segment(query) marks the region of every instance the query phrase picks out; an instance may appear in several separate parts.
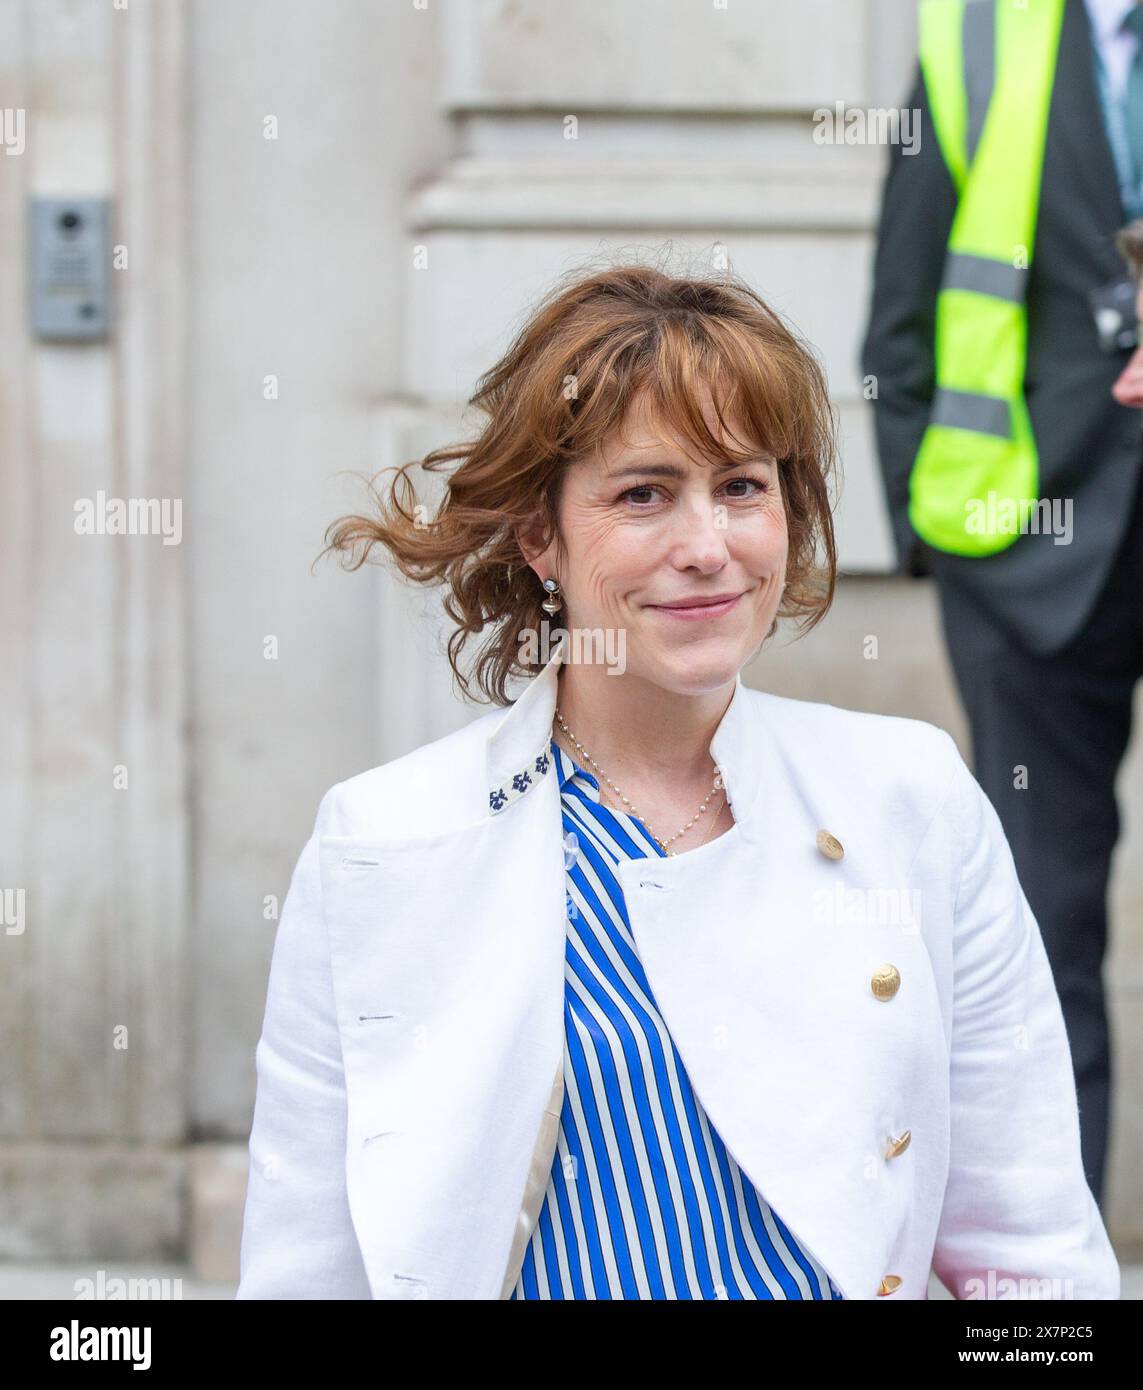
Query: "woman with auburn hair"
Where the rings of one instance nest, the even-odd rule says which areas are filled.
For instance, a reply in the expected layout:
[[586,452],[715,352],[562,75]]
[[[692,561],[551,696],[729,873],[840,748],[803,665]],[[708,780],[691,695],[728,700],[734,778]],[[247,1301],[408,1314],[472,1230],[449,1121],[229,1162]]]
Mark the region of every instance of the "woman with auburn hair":
[[996,814],[946,732],[926,723],[779,697],[743,684],[741,673],[785,616],[806,630],[830,607],[836,563],[829,488],[837,436],[823,372],[807,345],[736,276],[682,276],[623,264],[560,282],[536,309],[472,398],[486,418],[476,438],[428,454],[425,469],[453,465],[428,523],[405,464],[367,515],[342,518],[326,538],[354,569],[377,547],[412,582],[443,585],[452,671],[497,706],[460,730],[330,789],[294,873],[275,944],[257,1071],[239,1298],[505,1299],[925,1299],[931,1268],[955,1297],[1118,1298],[1120,1273],[1083,1170],[1069,1043],[1045,951]]

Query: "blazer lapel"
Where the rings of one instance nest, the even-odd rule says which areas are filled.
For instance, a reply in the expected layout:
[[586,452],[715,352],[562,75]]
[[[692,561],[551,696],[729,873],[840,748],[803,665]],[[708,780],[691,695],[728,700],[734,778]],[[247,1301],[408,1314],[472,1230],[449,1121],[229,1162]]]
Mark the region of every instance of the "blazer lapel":
[[[546,749],[555,697],[555,666],[550,664],[509,710],[491,738],[459,739],[457,757],[479,757],[488,785],[479,805],[450,803],[447,786],[400,783],[401,794],[430,797],[441,828],[436,834],[386,838],[323,837],[321,875],[347,1090],[347,1185],[350,1207],[375,1298],[497,1298],[501,1295],[522,1200],[535,1185],[535,1152],[549,1130],[555,1075],[562,1089],[565,890],[557,778],[536,770],[534,757]],[[498,810],[494,795],[506,778],[511,797]],[[523,770],[529,779],[512,789],[512,777]]]
[[[791,762],[756,707],[754,718],[729,725],[722,751],[732,768],[748,758],[759,782],[732,831],[676,859],[628,861],[618,871],[636,941],[653,990],[701,1104],[740,1167],[798,1240],[822,1263],[846,1297],[873,1297],[885,1272],[901,1273],[923,1298],[929,1267],[905,1268],[908,1250],[931,1248],[937,1231],[913,1232],[886,1222],[882,1213],[914,1206],[889,1202],[889,1183],[917,1183],[933,1200],[917,1199],[917,1210],[940,1211],[942,1132],[947,1120],[929,1080],[948,1069],[934,975],[907,885],[908,864],[879,839],[864,804],[830,795],[829,806],[817,805],[808,786],[830,787],[826,769],[808,776]],[[903,981],[893,999],[884,1003],[872,992],[871,979],[882,964],[895,964]],[[886,1163],[888,1137],[910,1127],[928,1141]],[[821,828],[836,834],[845,857],[831,861],[816,846]],[[904,905],[899,917],[866,906],[895,901]],[[799,758],[814,769],[812,748],[804,747]],[[754,693],[763,710],[770,697]]]

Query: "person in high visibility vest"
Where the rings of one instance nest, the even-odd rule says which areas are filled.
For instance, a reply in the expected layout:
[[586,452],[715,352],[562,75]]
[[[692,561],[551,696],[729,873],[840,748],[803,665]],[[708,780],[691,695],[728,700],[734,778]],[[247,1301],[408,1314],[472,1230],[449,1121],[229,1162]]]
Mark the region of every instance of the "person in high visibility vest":
[[920,0],[917,73],[908,100],[920,131],[919,150],[891,147],[883,195],[868,326],[861,355],[899,568],[934,580],[950,659],[971,728],[974,770],[1000,816],[1056,975],[1075,1068],[1085,1168],[1094,1195],[1102,1202],[1111,1111],[1111,1047],[1103,982],[1110,861],[1120,831],[1114,784],[1128,742],[1134,686],[1143,669],[1143,543],[1143,433],[1137,403],[1120,380],[1134,346],[1134,285],[1116,243],[1120,228],[1143,213],[1143,8],[1127,0]]

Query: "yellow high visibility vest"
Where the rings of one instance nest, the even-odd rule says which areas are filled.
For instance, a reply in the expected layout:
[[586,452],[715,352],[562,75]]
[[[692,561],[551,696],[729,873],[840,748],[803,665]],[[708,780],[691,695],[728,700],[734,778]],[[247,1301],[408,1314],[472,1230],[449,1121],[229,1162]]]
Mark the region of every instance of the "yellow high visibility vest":
[[1012,545],[1039,498],[1038,454],[1024,399],[1027,334],[1026,293],[1033,253],[1047,123],[1065,0],[920,0],[919,53],[934,129],[959,197],[936,306],[934,398],[928,424],[910,474],[909,519],[916,533],[936,549],[968,556],[988,556]]

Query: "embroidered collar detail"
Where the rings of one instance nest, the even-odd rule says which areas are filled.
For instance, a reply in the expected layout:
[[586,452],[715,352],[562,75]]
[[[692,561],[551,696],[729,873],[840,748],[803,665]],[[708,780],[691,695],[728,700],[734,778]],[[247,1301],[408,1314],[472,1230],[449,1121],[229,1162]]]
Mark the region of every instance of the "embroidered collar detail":
[[514,773],[501,785],[489,789],[489,804],[490,814],[498,814],[515,801],[520,799],[548,773],[552,765],[552,760],[546,743],[526,764]]
[[597,802],[600,798],[598,779],[578,765],[552,738],[547,747],[539,752],[500,786],[490,788],[489,807],[491,814],[496,814],[524,795],[544,777],[554,766],[561,794],[573,779],[585,784],[584,793]]

